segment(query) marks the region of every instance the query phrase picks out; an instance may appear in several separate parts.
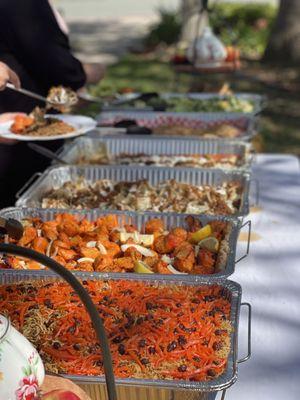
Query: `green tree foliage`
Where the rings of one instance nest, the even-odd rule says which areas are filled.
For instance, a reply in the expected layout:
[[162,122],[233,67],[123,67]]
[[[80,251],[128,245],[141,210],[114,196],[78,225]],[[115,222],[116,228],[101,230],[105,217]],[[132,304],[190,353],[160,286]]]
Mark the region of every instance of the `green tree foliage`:
[[[269,4],[253,4],[237,3],[219,2],[214,6],[210,15],[210,23],[216,33],[219,35],[226,45],[236,44],[241,49],[243,54],[248,55],[261,56],[265,49],[276,14],[276,7]],[[159,9],[159,21],[152,26],[144,42],[147,48],[152,48],[162,43],[169,44],[174,44],[178,41],[181,30],[181,22],[180,13],[176,10]]]
[[180,16],[178,12],[162,8],[158,10],[159,14],[159,18],[158,22],[152,25],[148,34],[145,39],[145,45],[148,47],[154,47],[161,43],[164,43],[168,45],[175,43],[179,38],[181,30],[181,25]]
[[259,56],[263,54],[269,37],[272,25],[276,16],[276,7],[269,4],[252,4],[230,3],[222,3],[217,4],[214,8],[210,16],[210,22],[215,32],[220,35],[221,39],[228,45],[235,44],[242,50],[243,54],[250,55],[255,55]]

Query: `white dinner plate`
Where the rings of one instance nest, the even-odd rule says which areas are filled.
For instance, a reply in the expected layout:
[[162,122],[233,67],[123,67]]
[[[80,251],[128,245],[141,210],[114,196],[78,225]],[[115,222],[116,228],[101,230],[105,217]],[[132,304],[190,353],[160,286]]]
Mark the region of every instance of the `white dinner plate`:
[[75,128],[75,131],[61,135],[49,136],[35,136],[16,134],[10,132],[10,128],[14,121],[10,121],[2,123],[0,123],[0,136],[7,139],[11,139],[21,141],[49,141],[61,139],[67,139],[83,135],[92,130],[96,127],[97,123],[95,120],[89,117],[77,115],[53,115],[47,114],[46,117],[53,117],[61,120],[67,123]]

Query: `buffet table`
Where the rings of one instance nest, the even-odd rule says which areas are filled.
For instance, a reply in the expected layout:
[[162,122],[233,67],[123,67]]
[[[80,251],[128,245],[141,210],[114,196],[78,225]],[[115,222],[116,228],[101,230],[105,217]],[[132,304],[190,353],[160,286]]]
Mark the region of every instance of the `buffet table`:
[[[253,308],[252,327],[252,357],[247,363],[240,365],[239,381],[229,389],[226,397],[230,399],[257,400],[276,399],[294,400],[299,399],[299,386],[300,366],[299,343],[300,315],[300,217],[299,213],[300,199],[300,180],[299,161],[295,156],[271,155],[259,155],[253,167],[254,178],[258,179],[260,184],[260,204],[261,210],[257,209],[249,215],[252,222],[252,238],[250,254],[246,260],[237,266],[235,274],[230,278],[240,283],[243,289],[243,299],[250,302]],[[244,354],[246,333],[241,330],[247,325],[242,322],[240,333],[240,357]]]
[[[251,93],[238,93],[227,97],[206,93],[135,94],[131,101],[104,108],[98,119],[99,126],[129,126],[124,137],[94,137],[77,139],[52,158],[61,162],[41,174],[35,174],[17,194],[17,207],[0,211],[0,312],[0,400],[34,397],[43,380],[44,368],[55,375],[62,374],[77,383],[92,400],[227,400],[298,400],[300,368],[299,342],[300,320],[300,252],[299,241],[300,221],[300,177],[299,160],[292,155],[260,154],[254,158],[249,143],[257,132],[257,119],[265,104],[265,98]],[[79,136],[96,126],[94,119],[82,131],[83,117],[71,115],[72,120],[51,120],[37,115],[32,118],[17,116],[12,127],[0,135],[19,135],[18,140],[39,140]],[[63,277],[71,286],[57,281],[51,270]],[[17,332],[14,326],[33,343],[37,351]],[[12,349],[20,356],[15,364]],[[45,149],[34,149],[45,156]],[[83,313],[83,304],[90,315]],[[119,386],[115,387],[114,372]],[[90,318],[97,337],[91,329]]]
[[[299,162],[296,157],[284,155],[263,155],[258,155],[253,167],[253,179],[259,182],[260,189],[259,204],[252,208],[251,214],[243,219],[252,221],[252,232],[250,253],[247,259],[236,265],[236,272],[229,278],[241,284],[243,289],[243,300],[251,303],[253,308],[252,329],[252,357],[248,362],[239,366],[239,377],[235,385],[228,389],[226,398],[234,400],[258,400],[273,399],[298,400],[299,389],[298,384],[300,371],[298,351],[300,319],[300,271],[298,266],[299,254],[299,236],[300,220],[298,211],[300,195],[300,177]],[[165,390],[147,386],[142,388],[133,387],[129,390],[124,385],[118,389],[119,400],[131,399],[180,400],[187,398],[197,400],[214,400],[214,393],[207,392],[186,391],[184,395],[177,387]],[[94,382],[88,376],[78,381],[92,400],[107,399],[105,386],[88,384]],[[246,311],[243,307],[241,315],[242,323],[238,324],[238,317],[235,316],[236,326],[240,326],[239,339],[239,359],[244,358],[247,353],[247,318]],[[247,235],[246,228],[244,228],[239,240],[237,259],[243,255],[247,246]],[[11,209],[3,216],[22,220],[18,210],[15,215]],[[36,301],[44,302],[43,297],[28,291],[30,303],[30,292]],[[93,297],[100,291],[95,289]],[[233,298],[240,298],[237,292]],[[72,232],[66,236],[72,238]],[[220,392],[217,398],[221,398]],[[50,303],[50,308],[54,306]]]
[[[239,366],[239,372],[238,381],[226,392],[226,399],[239,400],[264,400],[268,399],[279,400],[299,400],[299,383],[300,367],[298,351],[300,319],[300,277],[299,258],[300,254],[299,243],[300,221],[299,213],[300,185],[300,172],[298,159],[293,156],[272,154],[268,155],[258,155],[253,167],[253,177],[259,181],[260,191],[258,207],[253,207],[251,213],[248,218],[252,220],[252,237],[250,253],[246,260],[237,265],[235,274],[230,279],[239,282],[243,289],[243,300],[251,303],[253,308],[252,323],[252,355],[249,361]],[[241,359],[247,353],[247,325],[246,314],[244,309],[241,316],[242,321],[239,334],[239,355]],[[83,386],[93,398],[98,398],[91,386]],[[242,240],[238,246],[242,256],[245,250],[246,241]],[[145,399],[152,393],[150,388],[146,393],[138,398]],[[245,240],[247,235],[245,231],[243,235]],[[221,398],[220,392],[216,399]],[[123,393],[119,391],[121,398]],[[162,390],[162,399],[164,395]]]

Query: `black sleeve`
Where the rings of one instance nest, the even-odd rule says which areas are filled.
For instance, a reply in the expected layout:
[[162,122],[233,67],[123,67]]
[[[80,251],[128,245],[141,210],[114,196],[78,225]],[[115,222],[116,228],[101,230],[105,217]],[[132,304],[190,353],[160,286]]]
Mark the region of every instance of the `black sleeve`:
[[86,77],[80,62],[72,55],[67,37],[60,29],[50,6],[47,0],[4,0],[0,9],[0,31],[7,36],[8,46],[13,43],[15,55],[21,65],[22,64],[29,74],[49,88],[54,85],[62,85],[76,89],[84,86]]

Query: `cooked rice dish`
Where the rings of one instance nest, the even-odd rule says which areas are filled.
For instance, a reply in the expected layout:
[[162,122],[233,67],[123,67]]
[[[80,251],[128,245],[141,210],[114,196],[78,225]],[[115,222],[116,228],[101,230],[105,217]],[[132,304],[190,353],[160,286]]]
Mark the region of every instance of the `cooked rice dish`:
[[[231,296],[229,291],[218,285],[170,285],[120,280],[122,281],[82,281],[103,319],[109,342],[116,378],[137,378],[161,380],[212,381],[226,371],[232,328],[230,319],[231,309]],[[89,317],[76,293],[65,283],[43,283],[4,285],[0,286],[0,301],[1,313],[10,317],[12,324],[38,349],[48,373],[93,376],[104,376],[103,363],[100,345],[92,328]]]

